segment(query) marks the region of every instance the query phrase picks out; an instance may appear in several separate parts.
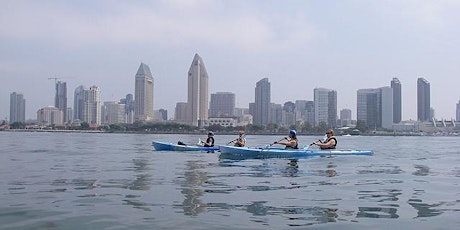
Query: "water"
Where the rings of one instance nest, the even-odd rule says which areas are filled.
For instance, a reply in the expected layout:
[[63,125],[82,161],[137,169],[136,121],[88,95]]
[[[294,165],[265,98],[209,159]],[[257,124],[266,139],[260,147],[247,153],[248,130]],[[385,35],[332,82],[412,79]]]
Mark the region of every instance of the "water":
[[[290,166],[287,160],[279,159],[249,160],[232,161],[219,158],[217,153],[154,152],[151,146],[151,140],[195,143],[200,136],[179,135],[90,134],[74,133],[28,133],[0,132],[0,229],[303,229],[307,228],[324,229],[457,229],[460,223],[460,137],[339,137],[339,147],[346,149],[370,149],[376,151],[374,156],[313,157],[299,160],[298,168]],[[255,136],[248,135],[247,139],[250,146],[262,146],[277,140],[281,136]],[[217,144],[224,144],[236,137],[216,135]],[[301,136],[300,143],[308,144],[321,137]]]

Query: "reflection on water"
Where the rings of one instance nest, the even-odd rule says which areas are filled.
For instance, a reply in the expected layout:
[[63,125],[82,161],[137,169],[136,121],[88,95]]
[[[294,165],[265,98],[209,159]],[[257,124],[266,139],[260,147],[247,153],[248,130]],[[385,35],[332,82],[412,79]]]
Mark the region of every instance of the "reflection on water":
[[413,175],[418,176],[428,176],[430,172],[430,168],[428,166],[424,165],[416,165],[414,166],[416,170],[417,171],[413,172]]
[[423,203],[422,200],[418,199],[411,199],[408,201],[408,205],[409,204],[417,210],[417,217],[429,217],[436,216],[442,214],[442,211],[433,208],[438,207],[442,205],[442,203],[432,204],[431,205],[429,204]]
[[[456,139],[430,137],[425,139],[401,137],[356,137],[342,141],[343,145],[354,146],[366,145],[362,149],[374,148],[376,155],[364,158],[357,156],[315,157],[291,161],[287,159],[219,159],[217,154],[170,152],[153,152],[150,145],[152,137],[169,141],[177,141],[175,135],[84,135],[26,134],[34,137],[10,137],[18,134],[0,132],[0,145],[4,147],[0,153],[0,228],[5,229],[220,229],[304,229],[309,227],[327,229],[377,229],[386,224],[396,226],[417,224],[428,229],[436,229],[441,223],[447,229],[456,229],[458,225],[460,172],[457,150],[460,142]],[[251,142],[264,143],[275,137],[253,136]],[[449,139],[449,150],[439,153],[436,147],[442,144]],[[391,142],[400,147],[384,144]],[[413,150],[414,146],[424,151]]]
[[179,183],[181,186],[181,193],[184,194],[185,198],[181,205],[175,205],[179,208],[182,208],[185,215],[195,216],[202,212],[206,211],[206,204],[201,201],[200,197],[204,195],[205,191],[200,187],[207,182],[208,178],[207,173],[201,170],[205,167],[207,163],[202,161],[186,161],[186,167],[184,171],[184,176]]
[[395,208],[372,207],[359,207],[359,211],[356,216],[358,218],[366,217],[369,218],[399,218],[399,215],[397,215],[397,209]]

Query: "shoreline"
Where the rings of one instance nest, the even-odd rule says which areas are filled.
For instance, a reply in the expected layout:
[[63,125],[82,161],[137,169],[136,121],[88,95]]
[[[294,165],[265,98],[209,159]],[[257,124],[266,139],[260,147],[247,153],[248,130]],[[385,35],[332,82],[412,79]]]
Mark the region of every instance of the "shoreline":
[[[0,132],[27,132],[50,133],[86,133],[93,134],[91,133],[106,134],[175,134],[198,135],[204,135],[207,133],[205,131],[199,132],[188,132],[166,131],[114,131],[92,130],[54,130],[32,129],[6,129],[4,130],[0,130]],[[338,136],[344,137],[363,136],[459,136],[459,133],[408,133],[386,132],[380,132],[378,133],[368,133],[356,135],[335,135]],[[256,133],[250,133],[250,135],[272,136],[277,135],[285,135],[285,133],[254,132]],[[323,135],[323,133],[298,133],[297,136],[319,136]],[[213,132],[217,135],[236,135],[236,132]]]

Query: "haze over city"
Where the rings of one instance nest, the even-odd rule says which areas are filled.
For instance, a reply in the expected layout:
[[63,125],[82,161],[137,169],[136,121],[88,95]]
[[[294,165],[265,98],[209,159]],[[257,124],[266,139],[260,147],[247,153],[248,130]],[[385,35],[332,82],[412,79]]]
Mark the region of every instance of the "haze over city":
[[73,92],[78,85],[101,87],[102,101],[117,101],[134,91],[134,77],[141,62],[148,64],[154,77],[154,109],[167,109],[173,117],[175,103],[187,100],[187,73],[196,52],[202,57],[209,75],[209,92],[232,92],[236,94],[237,107],[247,107],[254,99],[255,82],[267,77],[271,83],[271,102],[278,103],[299,100],[313,100],[313,89],[319,87],[337,90],[338,110],[350,108],[355,119],[357,89],[389,86],[393,77],[398,77],[402,85],[403,120],[417,119],[416,109],[417,77],[423,77],[431,83],[431,105],[435,110],[435,118],[455,119],[455,107],[460,98],[460,67],[456,60],[460,51],[460,30],[458,26],[460,1],[198,1],[137,1],[133,2],[53,1],[4,1],[0,10],[0,118],[9,117],[9,96],[11,92],[21,92],[26,100],[26,119],[35,119],[38,108],[54,104],[54,79],[47,79],[55,77],[67,83],[69,106],[73,100]]

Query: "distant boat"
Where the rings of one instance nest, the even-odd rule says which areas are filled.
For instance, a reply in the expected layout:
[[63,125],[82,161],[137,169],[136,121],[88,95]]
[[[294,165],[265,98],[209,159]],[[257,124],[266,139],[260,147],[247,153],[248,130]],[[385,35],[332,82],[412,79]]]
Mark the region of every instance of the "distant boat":
[[347,134],[342,136],[349,137],[353,135]]

